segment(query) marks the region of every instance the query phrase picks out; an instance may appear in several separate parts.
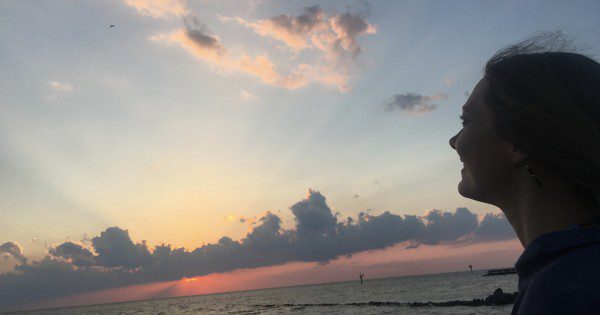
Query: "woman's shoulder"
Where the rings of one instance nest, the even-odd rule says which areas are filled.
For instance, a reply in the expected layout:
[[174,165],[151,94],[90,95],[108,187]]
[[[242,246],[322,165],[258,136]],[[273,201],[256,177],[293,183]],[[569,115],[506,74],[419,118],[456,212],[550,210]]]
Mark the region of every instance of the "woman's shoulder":
[[[549,273],[545,274],[539,274],[539,278],[534,279],[523,296],[519,309],[518,314],[595,314],[600,307],[600,283],[598,283],[598,274],[591,276],[597,280],[595,281],[578,282],[577,280],[568,280],[565,282],[560,282],[565,279],[561,277],[554,277]],[[572,271],[578,279],[580,271]]]
[[592,286],[573,283],[562,284],[550,283],[545,283],[542,281],[537,286],[529,287],[519,306],[518,314],[595,314],[600,306],[600,286]]
[[531,284],[548,285],[553,283],[566,285],[572,283],[582,285],[600,287],[600,243],[589,243],[578,246],[570,247],[556,253],[554,259],[540,270],[533,278]]
[[584,314],[600,307],[600,242],[572,248],[557,257],[536,273],[529,283],[520,305],[519,312],[527,314],[533,313]]

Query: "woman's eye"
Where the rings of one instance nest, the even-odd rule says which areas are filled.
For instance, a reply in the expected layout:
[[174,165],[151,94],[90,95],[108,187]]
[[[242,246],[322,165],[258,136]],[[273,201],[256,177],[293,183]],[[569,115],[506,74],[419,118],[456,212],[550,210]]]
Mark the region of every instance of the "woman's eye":
[[459,115],[460,120],[461,119],[463,127],[466,123],[465,119],[463,115]]

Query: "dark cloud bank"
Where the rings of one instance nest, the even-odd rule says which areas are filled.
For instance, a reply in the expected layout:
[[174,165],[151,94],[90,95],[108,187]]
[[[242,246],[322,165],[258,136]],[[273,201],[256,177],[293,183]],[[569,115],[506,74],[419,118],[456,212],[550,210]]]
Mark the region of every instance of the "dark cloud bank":
[[66,242],[49,249],[48,254],[43,260],[30,262],[22,255],[20,247],[10,241],[0,245],[0,254],[13,256],[19,263],[12,272],[0,274],[0,309],[18,307],[30,302],[128,285],[172,280],[240,269],[276,265],[294,261],[325,263],[338,257],[368,250],[382,249],[404,241],[410,241],[410,249],[422,244],[461,243],[511,239],[516,236],[503,215],[486,214],[480,224],[476,215],[465,208],[457,208],[455,212],[432,210],[422,217],[411,215],[397,215],[387,212],[377,215],[361,213],[355,218],[349,217],[340,223],[326,203],[325,197],[316,191],[310,190],[307,198],[289,207],[295,218],[295,229],[286,230],[281,228],[281,218],[269,211],[245,237],[238,241],[223,236],[216,244],[207,244],[190,251],[184,248],[174,248],[169,245],[162,245],[149,249],[145,241],[133,243],[127,230],[111,226],[92,239],[90,248],[71,242]]

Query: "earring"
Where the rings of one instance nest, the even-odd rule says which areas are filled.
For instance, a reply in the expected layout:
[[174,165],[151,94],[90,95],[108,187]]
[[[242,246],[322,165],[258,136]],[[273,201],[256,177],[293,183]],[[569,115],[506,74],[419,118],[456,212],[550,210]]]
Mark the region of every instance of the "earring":
[[542,187],[540,180],[536,177],[531,168],[527,165],[525,165],[525,167],[531,176],[536,182],[541,189]]

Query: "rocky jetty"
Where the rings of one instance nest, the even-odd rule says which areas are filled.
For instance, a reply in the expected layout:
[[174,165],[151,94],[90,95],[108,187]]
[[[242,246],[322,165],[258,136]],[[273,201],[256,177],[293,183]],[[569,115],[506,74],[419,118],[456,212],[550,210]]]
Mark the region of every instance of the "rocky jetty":
[[504,293],[501,288],[497,288],[492,295],[489,296],[484,299],[474,299],[470,301],[460,300],[449,301],[443,302],[417,302],[407,303],[408,306],[415,307],[437,306],[441,306],[445,307],[450,306],[497,306],[516,303],[515,302],[517,298],[518,292],[510,293]]
[[502,269],[496,269],[490,270],[483,276],[494,276],[510,274],[515,274],[517,273],[515,269],[516,268],[506,268]]
[[504,293],[501,288],[497,288],[492,295],[489,296],[484,299],[474,299],[470,301],[458,300],[442,302],[411,302],[407,303],[399,302],[380,302],[376,301],[348,303],[329,303],[307,304],[262,304],[254,305],[254,307],[304,307],[320,307],[343,306],[356,306],[360,307],[373,306],[379,306],[390,307],[399,306],[422,307],[426,307],[435,306],[439,307],[462,306],[500,306],[515,303],[518,293],[519,292],[509,293]]

